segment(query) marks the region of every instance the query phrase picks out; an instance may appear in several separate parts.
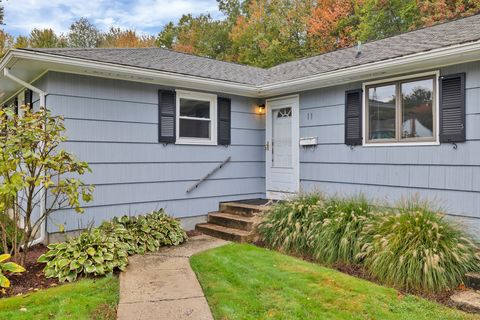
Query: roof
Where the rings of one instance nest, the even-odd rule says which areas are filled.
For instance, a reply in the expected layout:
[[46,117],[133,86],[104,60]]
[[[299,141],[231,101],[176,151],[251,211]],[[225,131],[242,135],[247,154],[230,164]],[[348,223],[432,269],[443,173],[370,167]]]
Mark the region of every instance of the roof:
[[361,54],[357,55],[357,47],[351,47],[295,61],[285,63],[266,69],[248,66],[182,53],[160,48],[123,48],[67,49],[63,48],[45,49],[23,49],[21,50],[46,53],[61,56],[142,68],[161,71],[250,85],[264,85],[302,78],[347,68],[428,51],[436,49],[480,40],[480,14],[428,27],[379,40],[366,43],[361,46]]

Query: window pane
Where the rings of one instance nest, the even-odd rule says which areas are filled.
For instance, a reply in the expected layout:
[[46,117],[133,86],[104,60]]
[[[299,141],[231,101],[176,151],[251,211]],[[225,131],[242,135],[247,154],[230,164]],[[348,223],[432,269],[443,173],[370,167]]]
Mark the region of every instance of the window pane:
[[184,116],[200,118],[210,118],[210,102],[190,99],[180,98],[180,116]]
[[179,133],[180,137],[206,138],[210,138],[210,121],[197,120],[185,119],[180,119],[180,124]]
[[433,137],[433,79],[425,79],[401,84],[402,96],[402,103],[403,107],[402,114],[402,138],[427,137]]
[[394,139],[396,131],[395,119],[396,117],[396,85],[388,85],[386,86],[382,86],[370,88],[368,92],[369,96],[368,110],[369,118],[369,140],[384,139]]

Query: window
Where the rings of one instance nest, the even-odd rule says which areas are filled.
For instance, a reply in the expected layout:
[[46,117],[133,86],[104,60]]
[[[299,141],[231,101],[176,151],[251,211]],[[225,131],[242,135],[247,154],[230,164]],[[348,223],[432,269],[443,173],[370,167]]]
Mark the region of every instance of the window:
[[436,116],[437,112],[436,85],[437,75],[429,75],[427,76],[412,78],[403,78],[396,80],[366,84],[365,89],[365,117],[366,143],[433,143],[437,142],[437,125]]
[[217,96],[210,94],[200,93],[177,90],[176,106],[177,110],[177,137],[176,142],[182,144],[216,144],[217,140],[217,126],[216,122],[217,108]]

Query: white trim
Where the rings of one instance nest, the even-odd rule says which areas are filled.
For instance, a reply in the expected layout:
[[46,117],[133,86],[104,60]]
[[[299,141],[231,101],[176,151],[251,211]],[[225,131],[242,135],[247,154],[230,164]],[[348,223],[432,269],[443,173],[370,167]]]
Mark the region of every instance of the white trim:
[[[212,94],[182,90],[178,89],[180,90],[176,90],[176,144],[203,145],[217,145],[217,95]],[[210,121],[210,138],[180,137],[180,119],[188,119],[198,121]],[[188,99],[197,100],[209,102],[210,106],[210,118],[199,118],[184,116],[180,116],[180,98]]]
[[[440,136],[439,109],[439,87],[440,73],[439,69],[434,71],[406,75],[367,82],[362,83],[362,136],[363,134],[362,142],[362,146],[367,147],[381,147],[404,146],[433,146],[440,145],[440,141],[439,136]],[[368,94],[365,87],[378,84],[388,83],[405,80],[415,80],[416,78],[435,76],[435,103],[434,107],[435,121],[436,126],[435,131],[435,141],[404,141],[386,142],[382,143],[378,142],[368,142],[367,137],[368,135],[366,121],[367,123],[366,113]]]
[[[300,111],[299,98],[299,94],[282,97],[278,97],[265,100],[266,110],[265,114],[266,116],[266,141],[270,146],[269,150],[266,150],[266,192],[268,198],[277,199],[285,198],[284,195],[293,194],[300,191],[300,165],[299,136],[300,126],[299,115]],[[267,190],[269,187],[271,163],[271,151],[270,153],[271,144],[270,140],[272,135],[272,120],[270,110],[279,108],[287,106],[292,107],[292,158],[293,158],[292,162],[294,173],[294,191],[283,192]],[[278,195],[283,195],[279,197]]]

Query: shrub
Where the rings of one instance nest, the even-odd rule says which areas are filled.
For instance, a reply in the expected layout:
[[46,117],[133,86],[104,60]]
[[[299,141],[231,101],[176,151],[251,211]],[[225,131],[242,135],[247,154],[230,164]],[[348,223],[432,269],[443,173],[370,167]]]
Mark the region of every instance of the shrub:
[[76,280],[79,275],[91,275],[98,276],[110,274],[116,269],[124,270],[128,263],[128,255],[142,254],[148,251],[157,251],[161,246],[170,245],[177,245],[185,241],[187,237],[179,222],[165,214],[163,210],[159,210],[144,216],[115,218],[110,222],[105,222],[99,227],[83,233],[78,237],[62,243],[48,245],[49,251],[38,258],[38,262],[46,263],[44,271],[46,277],[57,277],[60,282]]
[[350,264],[358,262],[357,256],[360,252],[361,246],[360,236],[365,224],[369,223],[374,217],[369,203],[362,195],[357,197],[343,198],[336,197],[326,200],[325,214],[323,215],[328,217],[324,219],[314,236],[314,257],[320,261],[329,264],[340,262]]
[[367,224],[362,236],[365,243],[358,258],[364,258],[364,263],[367,269],[382,282],[407,290],[420,290],[429,292],[438,291],[454,288],[460,284],[466,272],[479,270],[479,260],[476,254],[479,246],[453,226],[445,221],[442,215],[434,211],[428,203],[414,199],[400,205],[397,214],[386,215]]
[[324,204],[324,196],[318,193],[312,193],[308,194],[302,194],[287,201],[282,201],[275,204],[266,212],[263,220],[259,225],[258,229],[261,235],[263,240],[267,246],[278,249],[285,252],[297,254],[312,254],[313,243],[317,229],[325,217]]
[[9,288],[10,286],[10,282],[8,278],[7,279],[6,274],[16,273],[20,273],[25,271],[25,269],[21,266],[15,263],[11,262],[5,262],[12,256],[9,254],[4,254],[0,255],[0,291],[4,293],[5,292],[5,288]]
[[180,222],[170,217],[162,210],[151,213],[145,216],[124,216],[120,218],[115,218],[110,222],[104,222],[100,227],[101,230],[114,236],[120,241],[128,245],[128,252],[130,255],[135,254],[143,254],[149,251],[157,251],[161,246],[172,245],[177,245],[185,241],[187,237],[185,232],[180,226]]
[[127,245],[117,240],[117,238],[103,232],[99,229],[93,229],[83,233],[79,236],[62,243],[52,244],[48,246],[49,251],[39,257],[38,262],[46,263],[44,270],[46,278],[57,277],[60,282],[76,280],[79,275],[92,275],[97,276],[111,274],[115,269],[124,270],[128,263]]

